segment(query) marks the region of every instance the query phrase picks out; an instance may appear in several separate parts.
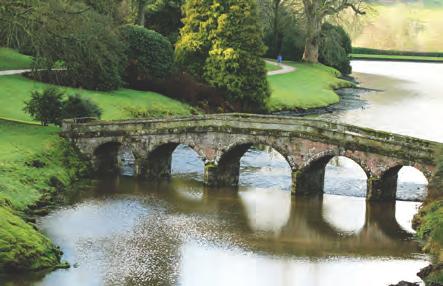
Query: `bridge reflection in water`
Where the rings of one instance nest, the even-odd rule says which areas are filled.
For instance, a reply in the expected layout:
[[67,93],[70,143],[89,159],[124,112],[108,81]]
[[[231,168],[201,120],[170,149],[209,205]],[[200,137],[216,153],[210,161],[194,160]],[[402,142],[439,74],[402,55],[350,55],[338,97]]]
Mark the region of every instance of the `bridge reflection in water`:
[[[77,286],[80,278],[108,285],[300,285],[386,285],[403,280],[418,281],[414,273],[426,264],[426,257],[419,254],[419,246],[412,238],[413,234],[405,230],[396,220],[396,202],[367,202],[362,193],[360,197],[340,196],[329,194],[307,197],[292,196],[290,192],[291,176],[285,160],[281,161],[273,150],[252,149],[241,160],[240,187],[211,189],[202,183],[203,164],[192,150],[181,147],[172,156],[172,179],[168,181],[150,181],[121,177],[101,181],[99,185],[85,190],[73,200],[74,206],[59,210],[44,219],[40,226],[64,250],[67,261],[79,263],[80,267],[52,273],[40,285],[63,285],[68,281]],[[349,181],[349,177],[340,180],[332,164],[326,171],[326,192],[333,192],[341,186],[364,183],[364,179]],[[406,202],[410,208],[418,203]],[[366,190],[358,186],[352,190]]]

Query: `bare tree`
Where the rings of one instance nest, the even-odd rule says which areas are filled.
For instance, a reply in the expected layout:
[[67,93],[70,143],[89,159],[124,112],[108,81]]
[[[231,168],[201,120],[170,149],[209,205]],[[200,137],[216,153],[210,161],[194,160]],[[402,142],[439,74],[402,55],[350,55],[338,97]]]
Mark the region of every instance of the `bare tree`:
[[324,19],[330,16],[334,16],[347,9],[352,9],[357,14],[362,15],[366,13],[362,9],[362,0],[303,0],[303,9],[306,25],[306,39],[305,48],[303,56],[303,61],[311,63],[318,63],[319,45],[319,40],[322,26]]

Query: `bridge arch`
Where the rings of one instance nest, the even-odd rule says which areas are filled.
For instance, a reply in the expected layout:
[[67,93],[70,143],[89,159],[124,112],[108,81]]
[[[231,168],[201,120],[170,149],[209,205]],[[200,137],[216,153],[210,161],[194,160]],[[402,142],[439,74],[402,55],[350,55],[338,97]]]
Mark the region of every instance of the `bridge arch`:
[[158,143],[152,146],[143,160],[142,164],[141,169],[142,176],[148,179],[155,179],[170,178],[171,174],[172,160],[172,155],[174,151],[179,145],[183,145],[187,146],[194,151],[203,162],[207,161],[206,160],[206,156],[202,152],[196,145],[191,142],[182,142],[180,140],[176,141],[166,141]]
[[[377,184],[374,184],[374,195],[377,195],[377,199],[382,200],[388,200],[392,201],[396,199],[397,195],[399,176],[400,171],[406,168],[412,168],[416,170],[416,172],[421,173],[425,179],[426,185],[429,183],[431,175],[427,169],[419,165],[415,165],[401,164],[399,163],[388,168],[381,173]],[[409,198],[402,198],[405,199],[424,199],[424,197],[420,198],[420,196],[417,192],[417,197],[412,196]]]
[[281,155],[285,160],[292,172],[292,171],[298,167],[296,165],[285,149],[275,144],[273,144],[264,140],[256,140],[252,141],[248,140],[237,140],[221,150],[215,160],[215,169],[216,167],[215,175],[213,179],[212,185],[237,186],[239,181],[240,173],[240,163],[241,159],[252,146],[266,146],[271,148]]
[[315,195],[322,194],[324,191],[326,165],[335,157],[344,157],[354,162],[365,174],[368,179],[371,175],[371,172],[365,162],[359,158],[350,154],[343,153],[338,150],[325,150],[327,151],[320,152],[310,157],[305,161],[300,169],[293,173],[293,193],[300,195]]

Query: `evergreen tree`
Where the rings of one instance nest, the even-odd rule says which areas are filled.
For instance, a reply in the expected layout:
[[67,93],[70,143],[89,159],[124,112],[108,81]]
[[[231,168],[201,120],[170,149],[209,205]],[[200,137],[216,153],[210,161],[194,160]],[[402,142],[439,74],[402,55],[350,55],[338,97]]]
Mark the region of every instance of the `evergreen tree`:
[[265,64],[261,56],[265,53],[266,49],[262,41],[262,33],[259,23],[257,8],[254,0],[228,0],[221,2],[213,0],[198,1],[194,0],[188,0],[184,7],[185,17],[180,39],[177,45],[176,53],[178,62],[182,64],[191,74],[217,88],[224,91],[230,100],[241,101],[243,110],[256,110],[264,108],[270,93],[267,81]]

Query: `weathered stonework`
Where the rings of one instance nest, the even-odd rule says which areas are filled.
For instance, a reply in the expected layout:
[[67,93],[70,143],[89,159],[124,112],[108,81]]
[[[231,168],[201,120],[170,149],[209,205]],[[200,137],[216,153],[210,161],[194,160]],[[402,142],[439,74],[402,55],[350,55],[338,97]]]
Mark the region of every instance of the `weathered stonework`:
[[184,144],[194,149],[205,163],[205,184],[213,186],[238,185],[240,159],[251,145],[267,145],[281,153],[291,167],[293,174],[293,193],[302,195],[323,193],[325,166],[333,156],[345,156],[358,163],[368,176],[368,189],[367,196],[369,200],[391,200],[395,198],[397,175],[402,166],[412,166],[423,172],[429,182],[434,169],[433,159],[435,150],[439,143],[324,120],[243,114],[220,114],[155,120],[130,120],[124,121],[70,120],[64,121],[62,135],[72,141],[83,154],[87,155],[98,169],[104,163],[111,164],[117,160],[106,156],[115,156],[119,146],[132,150],[135,158],[136,172],[138,176],[149,178],[162,178],[170,176],[171,164],[171,155],[177,145]]

